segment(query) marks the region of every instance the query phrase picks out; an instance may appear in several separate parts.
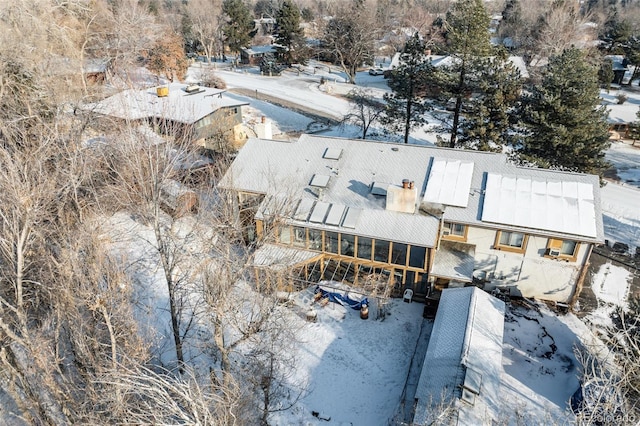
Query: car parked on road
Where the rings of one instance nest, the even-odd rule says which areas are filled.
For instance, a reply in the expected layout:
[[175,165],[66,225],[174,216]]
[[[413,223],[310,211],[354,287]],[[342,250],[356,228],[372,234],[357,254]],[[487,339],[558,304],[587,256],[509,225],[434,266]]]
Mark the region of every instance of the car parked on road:
[[384,74],[384,70],[381,68],[377,67],[375,68],[370,68],[368,72],[369,74],[373,76],[382,75]]

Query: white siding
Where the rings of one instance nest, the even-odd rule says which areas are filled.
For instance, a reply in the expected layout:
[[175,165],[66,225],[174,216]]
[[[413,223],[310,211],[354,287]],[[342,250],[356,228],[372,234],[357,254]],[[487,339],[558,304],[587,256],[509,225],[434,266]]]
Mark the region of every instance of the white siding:
[[492,248],[495,242],[496,230],[469,226],[466,243],[476,245],[475,260],[475,268],[486,272],[487,279],[491,281],[485,285],[485,289],[491,289],[496,286],[507,286],[513,288],[513,294],[536,298],[566,302],[571,297],[574,285],[578,279],[581,267],[585,261],[588,253],[589,243],[580,243],[577,258],[575,262],[553,259],[544,257],[548,241],[548,237],[529,235],[525,253],[515,253],[502,250],[496,250]]

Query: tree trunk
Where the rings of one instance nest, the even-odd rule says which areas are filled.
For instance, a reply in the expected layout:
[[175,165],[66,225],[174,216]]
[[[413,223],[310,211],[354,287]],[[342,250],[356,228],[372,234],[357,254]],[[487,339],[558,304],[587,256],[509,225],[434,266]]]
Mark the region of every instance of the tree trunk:
[[213,320],[214,328],[214,341],[220,353],[221,359],[221,366],[223,374],[223,389],[229,389],[231,382],[231,366],[230,362],[229,355],[225,346],[224,335],[224,330],[221,319],[217,314]]
[[38,369],[33,367],[36,363],[31,350],[21,343],[15,341],[7,346],[8,351],[13,359],[13,364],[20,373],[21,378],[23,378],[23,385],[38,405],[38,410],[48,423],[58,426],[70,424],[69,420],[63,411],[63,408],[55,397],[43,382],[43,376]]
[[451,133],[451,137],[449,147],[452,148],[456,148],[457,137],[457,133],[461,111],[464,84],[465,74],[465,67],[463,63],[463,65],[460,74],[457,90],[456,104],[455,104],[453,120]]
[[[167,251],[169,250],[164,241],[160,227],[159,219],[160,211],[158,195],[156,195],[154,201],[154,231],[156,239],[157,248],[161,261],[165,276],[169,297],[170,311],[172,330],[179,370],[181,374],[184,372],[184,361],[182,341],[180,331],[179,310],[177,304],[175,290],[176,284],[173,279],[173,269],[169,258],[170,254]],[[159,184],[157,186],[155,194],[159,194]]]

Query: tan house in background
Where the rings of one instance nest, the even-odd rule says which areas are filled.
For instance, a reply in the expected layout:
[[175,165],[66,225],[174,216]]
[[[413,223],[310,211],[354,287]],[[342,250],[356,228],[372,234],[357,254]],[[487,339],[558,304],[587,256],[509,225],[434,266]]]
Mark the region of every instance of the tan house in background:
[[235,150],[239,149],[247,138],[242,126],[242,107],[248,103],[234,100],[226,96],[224,90],[178,83],[140,90],[129,89],[95,103],[87,106],[86,110],[130,122],[142,122],[150,125],[160,133],[178,137],[187,137],[202,147],[216,151]]

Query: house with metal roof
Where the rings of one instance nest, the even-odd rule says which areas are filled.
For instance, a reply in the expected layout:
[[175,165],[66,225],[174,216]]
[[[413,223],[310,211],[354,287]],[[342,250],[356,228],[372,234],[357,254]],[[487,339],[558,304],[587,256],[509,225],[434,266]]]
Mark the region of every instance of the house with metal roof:
[[500,414],[500,388],[502,368],[502,351],[505,307],[504,302],[473,286],[464,288],[445,289],[442,293],[415,395],[416,401],[412,425],[432,425],[430,424],[468,426],[495,424]]
[[246,227],[246,239],[263,241],[254,257],[257,266],[296,270],[309,282],[320,279],[343,281],[356,285],[372,276],[383,277],[398,295],[410,287],[417,299],[425,298],[431,289],[475,285],[491,290],[497,287],[513,295],[568,302],[576,295],[585,276],[592,246],[604,243],[599,176],[514,166],[503,154],[381,142],[303,135],[296,142],[250,139],[239,153],[218,186],[233,192],[238,202],[240,219]]
[[225,90],[179,83],[170,83],[166,85],[141,90],[131,89],[125,90],[98,102],[86,106],[84,110],[128,122],[139,122],[149,124],[163,134],[187,137],[207,149],[222,150],[224,144],[231,142],[237,149],[247,138],[243,132],[241,107],[249,103],[240,102],[224,96]]

